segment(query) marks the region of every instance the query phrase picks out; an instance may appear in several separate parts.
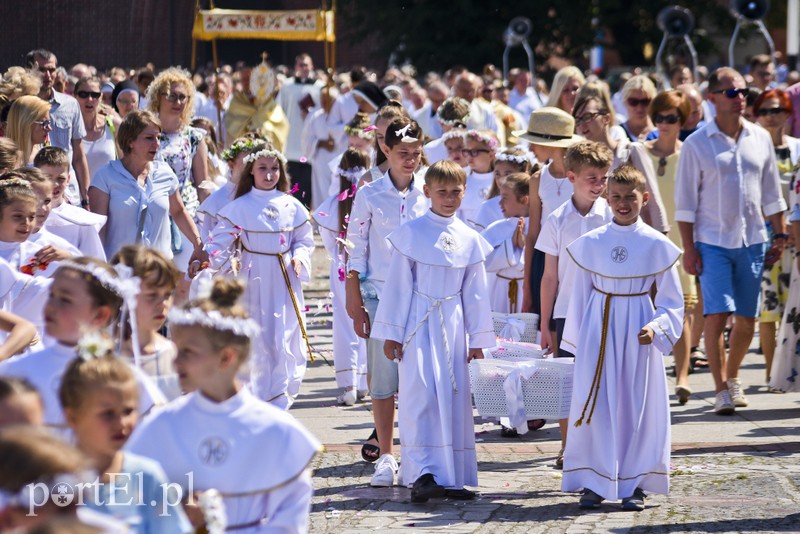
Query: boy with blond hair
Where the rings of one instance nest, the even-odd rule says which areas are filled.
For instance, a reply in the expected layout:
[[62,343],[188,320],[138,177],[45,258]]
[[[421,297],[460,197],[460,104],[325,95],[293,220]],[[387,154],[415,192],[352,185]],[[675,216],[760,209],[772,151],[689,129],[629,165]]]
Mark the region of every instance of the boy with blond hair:
[[49,178],[53,185],[50,216],[46,219],[45,227],[48,231],[65,240],[80,251],[84,255],[105,260],[105,253],[98,234],[106,221],[106,217],[72,205],[66,201],[64,195],[70,180],[68,155],[66,151],[53,145],[41,149],[34,158],[34,166],[41,170]]
[[[667,383],[662,359],[681,335],[683,323],[683,295],[676,265],[682,252],[668,238],[642,221],[638,214],[649,199],[643,174],[630,165],[624,165],[610,174],[608,181],[608,201],[613,213],[613,221],[584,235],[567,246],[567,253],[576,266],[570,289],[571,293],[562,344],[576,352],[576,360],[569,421],[573,426],[566,446],[562,487],[564,491],[584,491],[579,503],[581,508],[597,508],[604,499],[622,499],[622,510],[639,511],[644,509],[645,491],[666,494],[669,488],[670,425]],[[656,289],[655,299],[650,299],[653,285]]]
[[425,215],[401,226],[389,235],[388,240],[393,248],[387,279],[393,282],[384,286],[377,312],[372,335],[383,340],[386,359],[399,361],[400,397],[398,419],[401,443],[403,485],[412,485],[411,502],[423,502],[436,497],[464,500],[474,499],[476,494],[463,486],[477,486],[477,465],[468,366],[470,359],[483,357],[481,349],[495,346],[484,261],[492,248],[481,236],[456,217],[466,187],[466,174],[457,163],[444,160],[434,164],[425,175],[424,192],[432,206]]

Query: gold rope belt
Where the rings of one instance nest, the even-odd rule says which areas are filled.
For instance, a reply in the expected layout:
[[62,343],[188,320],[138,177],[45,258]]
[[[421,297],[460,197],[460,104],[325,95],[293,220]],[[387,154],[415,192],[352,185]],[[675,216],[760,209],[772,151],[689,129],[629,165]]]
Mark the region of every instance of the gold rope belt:
[[590,424],[597,400],[604,364],[611,301],[612,297],[636,297],[648,295],[650,293],[646,292],[631,294],[616,294],[605,292],[593,286],[594,290],[606,296],[605,300],[602,321],[602,330],[598,360],[590,390],[582,411],[581,416],[574,424],[575,428],[581,426],[588,407],[591,401],[591,408],[585,424]]
[[291,299],[303,338],[307,346],[309,357],[312,363],[315,361],[309,338],[306,331],[300,309],[298,304],[297,299],[292,287],[282,252],[276,253],[268,253],[249,250],[241,241],[240,243],[241,248],[249,253],[260,255],[277,257],[285,283],[286,287]]
[[508,295],[510,308],[509,313],[518,313],[518,299],[519,281],[523,280],[523,278],[516,278],[506,277],[499,274],[496,274],[497,277],[509,281]]

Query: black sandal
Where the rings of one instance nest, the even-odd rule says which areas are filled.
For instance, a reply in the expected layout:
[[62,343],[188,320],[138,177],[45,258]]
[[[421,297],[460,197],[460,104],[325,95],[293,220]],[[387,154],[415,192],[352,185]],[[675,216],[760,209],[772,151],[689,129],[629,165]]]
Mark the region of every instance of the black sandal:
[[[361,455],[364,461],[371,463],[377,461],[380,456],[380,447],[369,443],[363,443],[361,450]],[[373,439],[377,441],[378,439],[377,434],[377,430],[373,429],[372,433],[370,435],[367,440],[368,441]],[[374,453],[374,456],[370,455]]]

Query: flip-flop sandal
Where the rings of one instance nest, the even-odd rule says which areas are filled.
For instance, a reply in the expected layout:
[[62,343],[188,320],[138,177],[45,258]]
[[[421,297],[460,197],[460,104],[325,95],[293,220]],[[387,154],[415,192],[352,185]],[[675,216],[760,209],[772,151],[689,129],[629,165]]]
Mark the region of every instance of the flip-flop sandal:
[[[380,447],[369,443],[363,443],[361,450],[361,455],[364,461],[371,463],[375,462],[380,456]],[[375,428],[367,439],[368,441],[373,439],[377,441],[377,432]]]
[[692,356],[694,357],[690,357],[690,367],[693,369],[705,369],[709,367],[708,361],[706,357],[698,357]]

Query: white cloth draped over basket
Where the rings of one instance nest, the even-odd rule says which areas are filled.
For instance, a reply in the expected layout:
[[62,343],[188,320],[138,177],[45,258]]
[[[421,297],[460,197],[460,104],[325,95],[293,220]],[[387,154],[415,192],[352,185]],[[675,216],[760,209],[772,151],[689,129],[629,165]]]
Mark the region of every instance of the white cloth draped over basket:
[[500,339],[533,344],[537,342],[539,318],[538,314],[528,313],[506,313],[492,312],[492,318],[495,334]]

